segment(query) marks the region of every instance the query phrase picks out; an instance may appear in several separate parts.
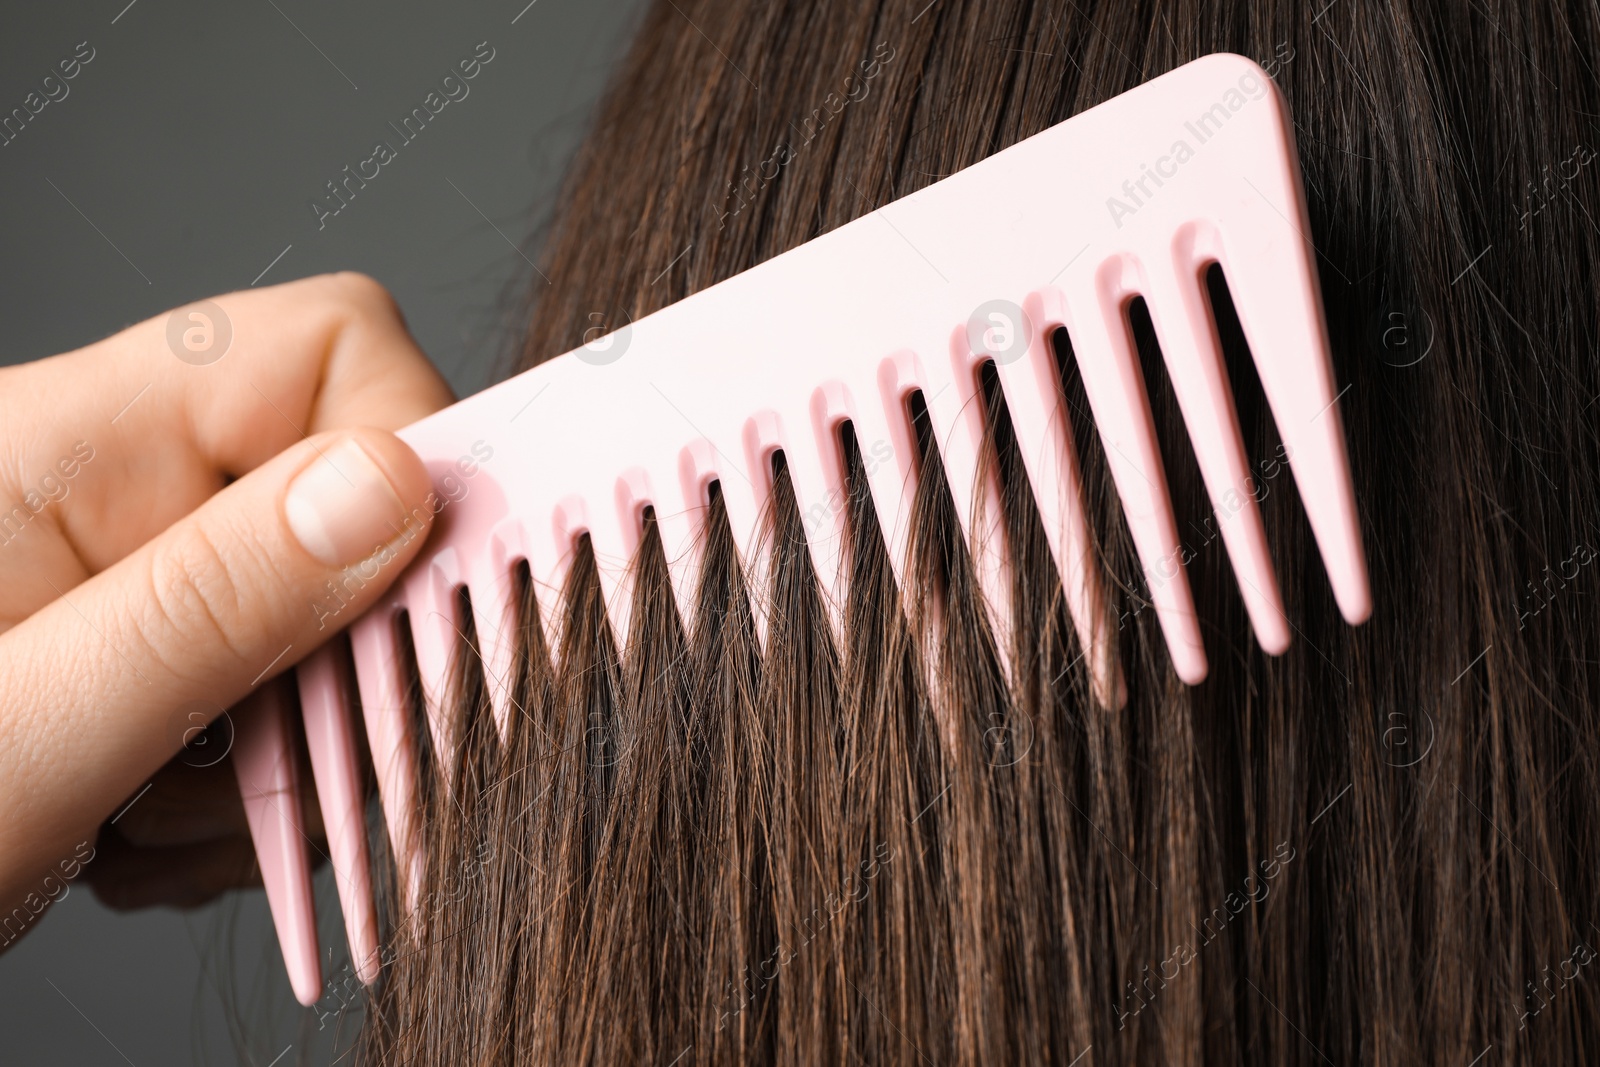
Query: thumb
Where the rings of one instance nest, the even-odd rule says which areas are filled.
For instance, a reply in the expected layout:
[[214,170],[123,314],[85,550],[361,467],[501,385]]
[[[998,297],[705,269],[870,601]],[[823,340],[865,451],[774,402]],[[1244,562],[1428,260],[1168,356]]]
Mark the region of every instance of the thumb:
[[229,707],[264,679],[294,664],[372,604],[423,545],[438,501],[423,463],[402,441],[385,431],[365,428],[323,434],[303,441],[239,479],[124,559],[67,592],[0,637],[0,901],[11,900],[20,882],[51,864],[60,850],[89,837],[117,803],[131,794],[180,748],[191,722],[184,706]]

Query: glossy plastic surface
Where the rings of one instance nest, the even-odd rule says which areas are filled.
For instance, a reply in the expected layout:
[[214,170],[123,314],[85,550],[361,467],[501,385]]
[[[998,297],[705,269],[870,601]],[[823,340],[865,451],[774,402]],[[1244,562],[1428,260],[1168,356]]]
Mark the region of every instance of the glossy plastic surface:
[[[505,729],[518,648],[515,567],[526,560],[547,634],[555,634],[561,591],[577,537],[590,537],[618,644],[628,635],[628,572],[646,506],[655,510],[685,624],[691,628],[697,537],[710,483],[717,480],[754,589],[762,589],[761,526],[774,451],[782,450],[806,522],[812,559],[836,618],[844,601],[842,421],[852,422],[896,573],[903,583],[916,450],[906,402],[921,391],[1003,649],[1008,647],[1004,547],[978,478],[984,411],[977,370],[993,359],[1097,696],[1120,707],[1120,673],[1079,497],[1077,459],[1050,333],[1065,327],[1176,674],[1195,685],[1208,671],[1127,308],[1144,297],[1258,641],[1273,655],[1289,646],[1289,626],[1270,558],[1202,274],[1221,263],[1339,606],[1352,625],[1368,617],[1370,598],[1298,170],[1286,106],[1265,72],[1241,56],[1214,55],[1189,64],[776,258],[415,424],[401,433],[431,466],[443,505],[429,545],[381,604],[351,627],[356,672],[382,808],[408,902],[419,895],[415,746],[408,732],[402,625],[408,625],[435,752],[448,761],[454,746],[439,706],[463,631],[458,589],[466,587],[497,721]],[[299,668],[310,745],[342,894],[370,894],[366,852],[355,841],[363,789],[353,778],[351,708],[326,650]],[[300,900],[304,863],[283,860],[284,831],[262,829],[263,872],[276,899]],[[298,920],[282,927],[297,990],[315,987],[316,959]],[[354,954],[370,978],[375,942],[370,906],[345,901]],[[251,736],[266,745],[286,735],[264,730]]]

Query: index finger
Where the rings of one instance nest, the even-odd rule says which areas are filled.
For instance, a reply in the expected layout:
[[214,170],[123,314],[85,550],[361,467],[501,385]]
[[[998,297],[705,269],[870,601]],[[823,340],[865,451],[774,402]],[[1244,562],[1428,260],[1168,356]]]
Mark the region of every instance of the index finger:
[[451,403],[452,392],[410,336],[394,301],[382,286],[364,275],[344,273],[218,296],[143,322],[85,348],[5,371],[3,396],[9,427],[26,452],[8,464],[21,471],[46,470],[80,445],[93,451],[93,462],[52,512],[54,520],[90,575],[115,563],[238,477],[296,442],[320,431],[364,425],[395,430]]

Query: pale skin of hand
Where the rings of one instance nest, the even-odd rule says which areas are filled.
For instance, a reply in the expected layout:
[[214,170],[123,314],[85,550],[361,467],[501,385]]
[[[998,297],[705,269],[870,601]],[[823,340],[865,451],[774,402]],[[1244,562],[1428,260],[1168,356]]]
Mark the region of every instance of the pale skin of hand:
[[[234,706],[263,674],[278,675],[336,633],[314,606],[326,596],[326,582],[388,543],[396,555],[342,612],[341,626],[372,604],[423,545],[425,537],[385,538],[407,515],[428,524],[430,480],[420,459],[391,432],[452,402],[449,389],[416,345],[388,292],[364,276],[343,273],[214,298],[232,325],[232,341],[222,357],[204,366],[176,358],[163,314],[75,352],[0,370],[0,919],[38,905],[46,877],[80,873],[113,906],[192,905],[254,877],[251,848],[230,765],[199,768],[171,761],[194,732],[181,708]],[[324,512],[295,511],[297,476],[320,469]],[[332,526],[318,526],[327,509],[345,509]]]

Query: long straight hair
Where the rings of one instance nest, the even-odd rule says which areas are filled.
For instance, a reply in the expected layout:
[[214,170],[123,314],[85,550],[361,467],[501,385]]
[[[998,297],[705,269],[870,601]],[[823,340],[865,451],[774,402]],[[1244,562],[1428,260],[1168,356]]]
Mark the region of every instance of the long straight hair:
[[[1523,4],[1502,0],[1116,0],[936,0],[906,4],[665,0],[650,7],[571,175],[544,253],[521,366],[537,363],[793,247],[1187,61],[1224,50],[1257,59],[1288,96],[1298,141],[1374,590],[1373,620],[1353,630],[1339,619],[1220,270],[1207,279],[1295,643],[1278,659],[1256,648],[1145,312],[1130,310],[1212,665],[1205,683],[1187,688],[1174,678],[1078,379],[1070,335],[1055,339],[1129,698],[1119,711],[1095,704],[997,383],[985,376],[985,471],[996,477],[1012,577],[1009,626],[987,618],[934,437],[914,404],[918,470],[907,586],[897,586],[864,482],[876,444],[846,433],[850,586],[842,640],[830,632],[781,455],[775,462],[761,589],[748,582],[717,494],[709,499],[694,625],[679,620],[659,536],[648,521],[635,569],[631,633],[610,632],[590,549],[581,545],[555,633],[542,633],[528,587],[512,731],[500,743],[466,643],[453,701],[460,750],[422,761],[433,788],[424,824],[431,883],[456,887],[394,933],[393,962],[373,994],[361,1051],[370,1063],[1454,1064],[1586,1062],[1600,1050],[1596,834],[1600,834],[1597,460],[1596,129],[1600,11],[1594,2]],[[752,619],[753,596],[770,621],[764,647]]]

